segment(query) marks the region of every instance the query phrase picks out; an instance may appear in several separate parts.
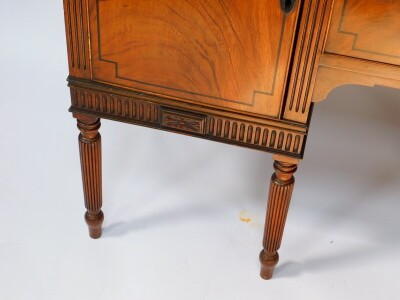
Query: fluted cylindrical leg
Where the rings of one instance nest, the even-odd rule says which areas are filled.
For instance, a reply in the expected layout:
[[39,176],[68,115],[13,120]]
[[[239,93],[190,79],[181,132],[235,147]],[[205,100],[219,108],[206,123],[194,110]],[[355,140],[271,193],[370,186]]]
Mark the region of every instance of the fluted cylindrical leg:
[[101,137],[98,131],[100,127],[100,120],[97,118],[86,116],[82,116],[77,118],[78,127],[81,132],[79,136],[79,143],[81,166],[85,205],[87,211],[85,214],[85,219],[89,229],[89,234],[91,238],[99,238],[101,235],[101,228],[104,217],[101,210],[102,204],[102,176],[101,153]]
[[293,174],[297,169],[297,165],[285,162],[275,161],[274,165],[275,171],[271,179],[265,227],[263,243],[263,249],[260,254],[261,270],[260,276],[264,279],[270,279],[277,264],[279,259],[278,251],[280,247],[289,206],[295,180]]

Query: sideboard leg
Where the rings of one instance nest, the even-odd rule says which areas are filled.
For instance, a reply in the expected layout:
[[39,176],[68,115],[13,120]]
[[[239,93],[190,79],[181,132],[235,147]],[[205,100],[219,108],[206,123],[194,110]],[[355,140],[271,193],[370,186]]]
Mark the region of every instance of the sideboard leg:
[[276,172],[271,177],[269,196],[263,242],[263,249],[260,254],[261,270],[260,274],[263,279],[270,279],[277,264],[279,259],[279,256],[277,251],[280,247],[287,215],[295,180],[293,175],[297,168],[298,160],[285,159],[282,157],[275,157],[274,167]]
[[90,237],[95,239],[100,237],[102,232],[101,226],[103,222],[104,216],[101,210],[102,202],[102,175],[101,152],[101,137],[98,131],[100,127],[100,119],[95,117],[80,115],[74,115],[77,119],[78,129],[80,130],[79,141],[80,156],[82,176],[84,194],[85,206],[87,210],[85,214],[85,220],[89,228],[89,233]]

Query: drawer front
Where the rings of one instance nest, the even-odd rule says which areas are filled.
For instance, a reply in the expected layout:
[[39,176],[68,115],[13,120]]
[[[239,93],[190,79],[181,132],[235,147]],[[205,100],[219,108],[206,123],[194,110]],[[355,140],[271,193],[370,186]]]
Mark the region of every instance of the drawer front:
[[299,4],[288,14],[283,13],[280,0],[135,0],[88,0],[91,44],[92,76],[93,80],[169,98],[175,100],[231,110],[247,112],[272,117],[280,117],[282,102],[298,13]]
[[326,52],[354,57],[387,63],[391,64],[400,65],[400,0],[337,0],[335,4],[326,47]]

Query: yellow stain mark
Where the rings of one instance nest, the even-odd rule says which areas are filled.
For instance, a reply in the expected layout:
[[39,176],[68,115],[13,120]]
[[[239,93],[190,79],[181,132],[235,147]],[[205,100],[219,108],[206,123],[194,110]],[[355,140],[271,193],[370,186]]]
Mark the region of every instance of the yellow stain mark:
[[239,215],[239,219],[243,222],[247,223],[251,223],[252,221],[252,220],[249,216],[249,212],[245,210],[241,211]]

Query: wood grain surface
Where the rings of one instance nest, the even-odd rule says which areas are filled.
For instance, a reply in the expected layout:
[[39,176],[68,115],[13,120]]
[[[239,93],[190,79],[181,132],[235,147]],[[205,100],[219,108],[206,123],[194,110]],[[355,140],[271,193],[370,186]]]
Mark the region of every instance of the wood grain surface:
[[327,42],[326,52],[361,58],[376,61],[392,64],[400,65],[400,1],[396,0],[337,0],[334,7],[331,26]]
[[92,50],[93,76],[95,80],[192,102],[203,103],[225,108],[256,113],[272,117],[279,117],[294,36],[298,10],[298,6],[289,15],[283,12],[279,1],[255,0],[242,1],[238,0],[208,0],[204,1],[188,0],[150,0],[146,1],[112,0],[101,1],[90,0],[90,29],[92,40]]
[[279,259],[278,251],[280,247],[294,184],[294,173],[304,153],[313,104],[326,98],[332,89],[345,84],[384,85],[400,89],[400,0],[301,0],[295,1],[245,0],[64,0],[64,7],[70,76],[68,80],[71,91],[71,111],[78,120],[80,153],[86,212],[85,216],[91,238],[100,238],[103,219],[101,188],[101,158],[100,117],[194,136],[274,153],[275,171],[271,180],[263,244],[260,256],[262,278],[269,280]]

